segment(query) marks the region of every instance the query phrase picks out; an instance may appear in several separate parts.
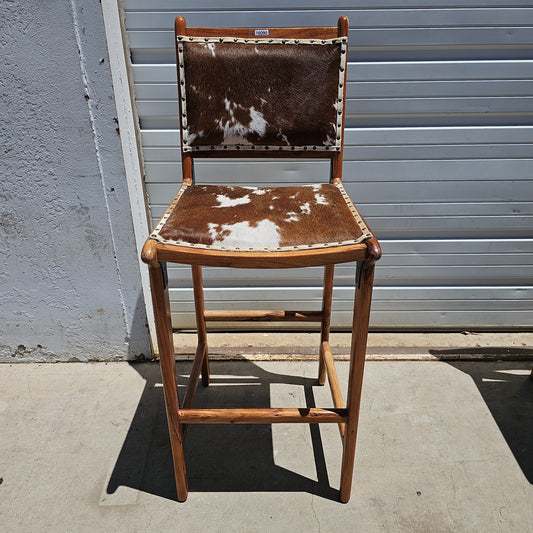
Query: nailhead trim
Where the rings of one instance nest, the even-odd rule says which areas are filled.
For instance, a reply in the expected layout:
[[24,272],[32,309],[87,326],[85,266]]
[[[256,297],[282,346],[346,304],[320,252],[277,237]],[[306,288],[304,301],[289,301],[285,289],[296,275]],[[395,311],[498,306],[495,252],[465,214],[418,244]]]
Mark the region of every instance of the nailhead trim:
[[219,43],[227,42],[234,43],[257,44],[262,44],[266,43],[273,44],[320,44],[324,45],[337,44],[347,44],[349,38],[345,37],[342,37],[326,39],[293,39],[271,38],[267,39],[263,38],[251,39],[247,38],[227,37],[199,37],[179,35],[177,37],[178,43],[185,42],[210,42]]
[[180,188],[164,214],[150,235],[150,238],[160,243],[196,249],[228,251],[228,252],[251,251],[283,252],[288,251],[307,250],[331,248],[347,245],[360,244],[373,237],[341,183],[336,183],[335,185],[341,193],[357,224],[362,231],[362,235],[358,239],[326,243],[319,243],[308,245],[289,246],[273,248],[264,247],[252,248],[226,247],[215,245],[196,244],[185,241],[179,241],[162,238],[159,233],[176,207],[181,197],[189,185],[185,183]]
[[[341,45],[341,61],[339,67],[338,102],[340,108],[344,100],[344,75],[347,59],[347,37],[328,39],[252,39],[228,37],[194,37],[177,35],[178,49],[178,64],[180,84],[184,89],[185,83],[184,50],[183,43],[229,43],[252,44],[293,45],[304,45],[308,44],[321,45]],[[342,144],[342,109],[337,110],[339,120],[335,128],[335,144],[324,146],[305,145],[301,146],[294,145],[288,146],[248,144],[226,145],[189,145],[189,137],[188,124],[186,120],[186,95],[183,88],[181,97],[182,105],[182,115],[181,119],[182,131],[182,152],[229,150],[252,150],[303,151],[307,150],[324,151],[340,151]]]
[[360,228],[362,232],[361,237],[357,241],[358,243],[370,239],[372,235],[369,229],[364,222],[360,214],[355,206],[351,200],[342,183],[335,183],[335,185],[340,191],[356,222]]

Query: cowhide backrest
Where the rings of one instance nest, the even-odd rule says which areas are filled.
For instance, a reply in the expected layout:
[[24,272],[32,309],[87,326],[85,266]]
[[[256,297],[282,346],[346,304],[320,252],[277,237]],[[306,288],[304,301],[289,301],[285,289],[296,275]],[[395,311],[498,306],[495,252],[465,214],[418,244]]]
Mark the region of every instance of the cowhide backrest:
[[320,39],[268,38],[268,30],[260,30],[258,37],[209,36],[176,35],[182,142],[182,150],[193,154],[217,151],[271,151],[284,152],[303,151],[340,152],[342,145],[347,37]]

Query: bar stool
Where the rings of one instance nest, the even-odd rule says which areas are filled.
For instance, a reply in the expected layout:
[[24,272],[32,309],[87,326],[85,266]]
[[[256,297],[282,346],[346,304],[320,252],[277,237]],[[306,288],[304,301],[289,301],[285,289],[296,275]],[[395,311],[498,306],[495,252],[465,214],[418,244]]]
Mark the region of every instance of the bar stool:
[[[172,202],[144,245],[142,258],[149,268],[160,360],[178,500],[186,501],[188,489],[183,445],[186,425],[217,423],[338,423],[343,444],[340,501],[347,502],[350,497],[375,262],[381,257],[380,246],[342,185],[342,170],[348,34],[348,18],[342,16],[337,27],[233,29],[187,27],[183,16],[175,19],[183,182]],[[321,385],[329,378],[334,408],[270,408],[196,409],[192,404],[200,377],[204,386],[210,384],[206,322],[231,320],[316,321],[321,323],[318,381]],[[201,266],[268,269],[325,266],[322,309],[314,312],[283,311],[205,311]],[[223,157],[255,159],[276,158],[329,159],[330,175],[320,184],[256,187],[250,179],[250,186],[194,184],[194,159]],[[166,262],[192,265],[198,344],[183,402],[178,401]],[[329,342],[334,264],[356,261],[355,301],[347,398],[344,404]]]

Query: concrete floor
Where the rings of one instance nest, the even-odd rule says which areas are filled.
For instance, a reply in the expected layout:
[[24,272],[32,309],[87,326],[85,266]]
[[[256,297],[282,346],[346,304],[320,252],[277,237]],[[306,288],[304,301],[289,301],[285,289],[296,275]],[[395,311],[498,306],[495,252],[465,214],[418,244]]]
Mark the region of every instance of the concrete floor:
[[[121,363],[0,365],[0,429],[0,531],[5,532],[42,532],[290,531],[425,532],[533,532],[533,381],[529,377],[532,361],[485,362],[368,361],[366,369],[352,500],[347,505],[336,502],[342,446],[335,425],[191,426],[186,440],[190,493],[187,503],[176,503],[158,365],[150,363],[134,364]],[[197,404],[217,406],[330,406],[329,389],[315,386],[316,362],[216,361],[212,363],[212,386],[198,389]],[[345,384],[348,364],[342,361],[337,364],[340,380]],[[179,362],[178,375],[184,376],[191,363]]]

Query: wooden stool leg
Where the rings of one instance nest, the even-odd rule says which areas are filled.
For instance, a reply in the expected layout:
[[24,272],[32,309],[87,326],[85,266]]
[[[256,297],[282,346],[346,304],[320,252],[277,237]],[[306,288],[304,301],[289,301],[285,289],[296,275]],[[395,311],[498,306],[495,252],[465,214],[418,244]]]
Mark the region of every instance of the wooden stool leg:
[[178,410],[179,406],[175,370],[175,359],[166,271],[166,264],[149,264],[149,271],[154,310],[156,331],[159,350],[160,363],[171,446],[178,501],[186,501],[188,493],[188,488],[183,443],[183,432],[178,420]]
[[355,293],[353,325],[350,358],[350,364],[347,399],[348,419],[345,428],[340,488],[340,500],[345,503],[349,501],[350,497],[355,456],[355,451],[363,375],[367,341],[374,271],[374,262],[370,261],[356,264],[358,269]]
[[326,378],[326,369],[325,360],[322,347],[324,342],[329,342],[330,326],[332,299],[332,294],[334,275],[334,265],[326,265],[324,271],[322,310],[321,335],[320,342],[319,363],[318,382],[320,385],[324,385]]
[[192,265],[192,274],[195,306],[198,341],[198,345],[204,343],[206,347],[205,350],[202,365],[202,383],[204,386],[208,386],[210,381],[209,374],[209,365],[207,341],[206,323],[204,313],[205,308],[204,303],[203,286],[203,282],[201,266],[197,265]]

